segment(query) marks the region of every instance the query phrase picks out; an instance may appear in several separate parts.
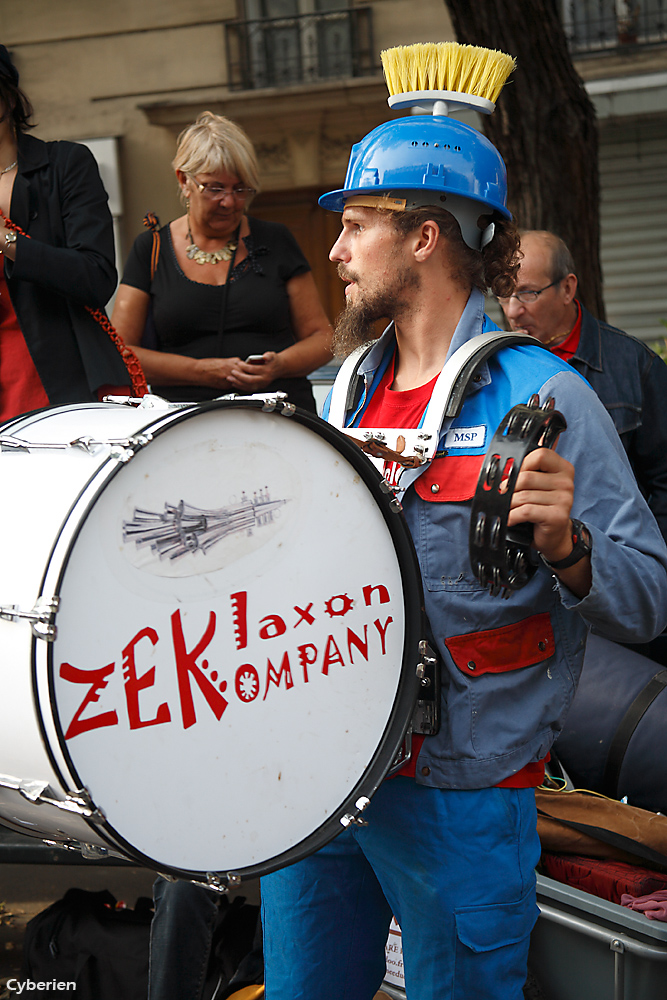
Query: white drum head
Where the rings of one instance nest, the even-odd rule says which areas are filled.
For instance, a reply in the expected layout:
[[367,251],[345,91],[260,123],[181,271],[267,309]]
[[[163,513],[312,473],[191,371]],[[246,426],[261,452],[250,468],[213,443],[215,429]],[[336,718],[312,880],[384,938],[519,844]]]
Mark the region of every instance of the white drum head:
[[61,745],[75,782],[86,789],[107,820],[99,829],[111,844],[156,869],[192,878],[208,872],[234,872],[250,878],[301,857],[332,838],[359,796],[372,794],[391,763],[412,711],[419,631],[420,583],[406,526],[383,497],[375,470],[343,437],[316,418],[283,416],[228,402],[170,416],[148,445],[114,475],[87,511],[62,572],[56,641],[51,646],[52,701]]

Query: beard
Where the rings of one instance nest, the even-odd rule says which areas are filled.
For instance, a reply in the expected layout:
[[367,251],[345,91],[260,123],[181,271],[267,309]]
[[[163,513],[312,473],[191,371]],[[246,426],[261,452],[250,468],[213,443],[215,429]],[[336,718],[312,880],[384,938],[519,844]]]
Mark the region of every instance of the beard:
[[[345,358],[358,347],[377,339],[375,324],[377,320],[384,319],[395,320],[398,315],[405,314],[409,309],[405,293],[410,290],[418,290],[420,284],[418,273],[407,267],[403,267],[394,274],[388,286],[365,295],[359,292],[357,302],[353,303],[348,301],[345,308],[336,321],[332,344],[334,353],[337,357]],[[340,276],[356,281],[356,277],[339,264],[338,271]]]

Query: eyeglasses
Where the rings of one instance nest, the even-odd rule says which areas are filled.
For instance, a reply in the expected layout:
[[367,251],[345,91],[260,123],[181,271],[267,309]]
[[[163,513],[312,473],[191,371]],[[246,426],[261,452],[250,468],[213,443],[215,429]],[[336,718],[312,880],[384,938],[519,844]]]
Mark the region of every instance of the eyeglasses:
[[231,195],[236,201],[243,202],[250,196],[256,192],[254,188],[241,185],[236,185],[232,188],[210,183],[197,182],[193,177],[193,182],[199,191],[209,200],[218,200]]
[[521,304],[533,304],[544,291],[560,283],[563,279],[561,278],[538,290],[526,290],[515,293],[508,297],[497,297],[497,301],[502,305],[509,303],[512,298],[516,298]]

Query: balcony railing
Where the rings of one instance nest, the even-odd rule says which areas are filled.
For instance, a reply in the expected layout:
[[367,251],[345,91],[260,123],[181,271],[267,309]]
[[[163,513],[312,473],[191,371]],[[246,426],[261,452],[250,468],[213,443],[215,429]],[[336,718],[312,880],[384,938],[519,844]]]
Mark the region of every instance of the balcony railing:
[[246,90],[270,87],[283,87],[338,78],[366,76],[377,72],[372,33],[372,7],[358,6],[354,8],[287,17],[226,22],[225,26],[230,89]]
[[667,41],[667,0],[562,0],[563,20],[570,50],[575,54],[582,54],[658,44]]

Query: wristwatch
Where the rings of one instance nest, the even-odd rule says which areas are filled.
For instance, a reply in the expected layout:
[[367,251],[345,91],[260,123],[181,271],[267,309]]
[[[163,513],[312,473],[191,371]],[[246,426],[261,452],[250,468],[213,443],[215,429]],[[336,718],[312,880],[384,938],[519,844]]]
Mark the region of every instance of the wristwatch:
[[5,235],[4,242],[4,246],[6,250],[11,244],[16,243],[17,239],[17,232],[10,230]]
[[549,561],[542,555],[543,562],[550,568],[559,570],[568,568],[579,561],[591,552],[592,548],[592,541],[589,531],[581,521],[575,519],[571,519],[572,531],[572,552],[566,557],[557,561]]

